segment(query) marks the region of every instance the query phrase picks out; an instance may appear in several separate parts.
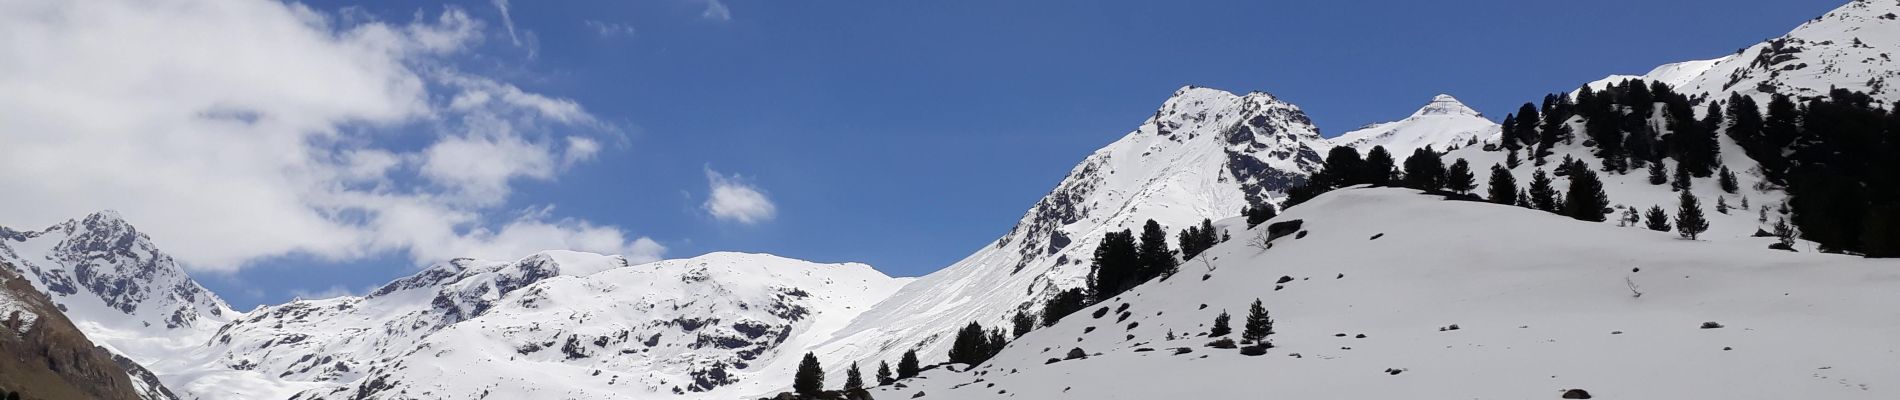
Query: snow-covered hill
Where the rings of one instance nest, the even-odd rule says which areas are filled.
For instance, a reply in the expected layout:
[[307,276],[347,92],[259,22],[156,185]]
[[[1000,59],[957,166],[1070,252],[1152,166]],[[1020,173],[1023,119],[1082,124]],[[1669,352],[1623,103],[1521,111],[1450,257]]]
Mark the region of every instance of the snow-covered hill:
[[1328,142],[1335,146],[1346,146],[1365,151],[1377,146],[1383,146],[1392,154],[1401,156],[1410,154],[1415,149],[1429,146],[1440,151],[1462,146],[1494,136],[1499,132],[1500,126],[1450,95],[1440,94],[1432,99],[1429,103],[1408,117],[1398,121],[1374,124],[1332,138]]
[[910,280],[890,278],[863,264],[819,264],[759,254],[723,253],[631,266],[621,257],[552,250],[511,263],[457,259],[389,284],[367,296],[300,301],[256,310],[220,329],[203,356],[224,369],[287,381],[253,387],[258,392],[230,391],[222,378],[197,380],[183,386],[195,393],[213,393],[222,398],[287,398],[287,391],[303,390],[296,398],[400,399],[537,398],[648,398],[657,397],[722,398],[780,387],[806,347],[824,339],[853,317]]
[[1900,56],[1900,0],[1855,0],[1803,24],[1787,34],[1746,48],[1734,54],[1718,58],[1664,65],[1642,76],[1614,76],[1592,84],[1599,86],[1609,82],[1632,78],[1668,83],[1682,93],[1701,99],[1735,93],[1756,97],[1758,104],[1767,104],[1768,97],[1777,93],[1800,97],[1823,96],[1833,87],[1865,92],[1888,104],[1900,99],[1900,63],[1894,59]]
[[1088,259],[1105,232],[1139,228],[1151,218],[1172,232],[1205,219],[1236,215],[1243,206],[1278,200],[1282,193],[1317,168],[1321,151],[1329,148],[1300,108],[1265,93],[1234,94],[1209,88],[1186,87],[1176,92],[1157,112],[1134,131],[1089,156],[1000,239],[955,264],[919,279],[858,318],[818,351],[819,358],[831,364],[827,371],[842,372],[844,363],[855,359],[873,366],[878,359],[895,364],[901,353],[915,346],[926,358],[942,357],[950,331],[974,320],[993,326],[1029,303],[1036,303],[1059,290],[1080,286],[1089,271]]
[[[1146,284],[1015,340],[996,358],[966,374],[940,368],[872,393],[878,398],[974,399],[1227,398],[1558,398],[1568,389],[1583,389],[1598,398],[1788,398],[1883,399],[1897,396],[1892,377],[1900,376],[1900,314],[1888,305],[1900,303],[1900,272],[1891,261],[1760,250],[1772,238],[1743,242],[1684,241],[1672,234],[1587,223],[1541,212],[1478,202],[1450,201],[1405,189],[1348,189],[1325,194],[1250,232],[1230,220],[1220,225],[1236,238],[1204,253],[1210,264],[1190,263],[1171,279]],[[1209,346],[1208,329],[1217,313],[1231,312],[1236,341],[1253,300],[1260,299],[1275,321],[1274,349],[1259,357]],[[1302,221],[1294,233],[1260,247],[1250,243],[1272,223]],[[1073,348],[1087,356],[1069,360]]]

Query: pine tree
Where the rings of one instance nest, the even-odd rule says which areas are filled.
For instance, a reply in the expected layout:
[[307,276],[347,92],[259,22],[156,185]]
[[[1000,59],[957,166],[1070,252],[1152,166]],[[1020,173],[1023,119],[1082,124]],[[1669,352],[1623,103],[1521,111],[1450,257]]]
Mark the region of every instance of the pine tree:
[[1358,150],[1348,146],[1338,146],[1329,150],[1321,170],[1312,180],[1322,176],[1327,181],[1325,186],[1335,188],[1367,183],[1365,170],[1366,162],[1361,156]]
[[876,374],[876,378],[879,386],[889,385],[895,383],[895,379],[887,362],[883,361],[880,361]]
[[1569,179],[1569,185],[1564,203],[1566,207],[1566,214],[1578,220],[1597,222],[1605,221],[1606,210],[1610,204],[1604,191],[1603,186],[1596,173],[1588,168],[1578,168]]
[[1534,104],[1527,102],[1521,106],[1517,115],[1516,128],[1512,130],[1517,136],[1516,140],[1527,146],[1533,146],[1537,144],[1540,138],[1538,130],[1541,121],[1539,114],[1538,107]]
[[1560,211],[1557,205],[1557,192],[1552,185],[1552,181],[1543,169],[1539,169],[1534,171],[1529,192],[1530,204],[1536,209],[1554,213]]
[[1705,219],[1697,198],[1689,191],[1681,191],[1679,199],[1680,203],[1675,222],[1678,231],[1682,237],[1691,240],[1696,240],[1698,236],[1709,228],[1709,222]]
[[1276,332],[1273,331],[1273,321],[1263,306],[1261,300],[1257,299],[1251,305],[1248,317],[1244,326],[1242,337],[1244,341],[1267,343],[1265,339]]
[[914,377],[920,372],[920,363],[917,357],[915,349],[905,351],[901,358],[897,368],[898,379],[906,379]]
[[1036,323],[1036,319],[1035,315],[1025,312],[1018,311],[1012,319],[1013,337],[1020,337],[1025,334],[1034,329]]
[[949,362],[967,364],[973,366],[980,364],[988,358],[990,346],[988,332],[979,323],[971,322],[962,329],[958,331],[952,342],[952,346],[947,353]]
[[1664,166],[1663,162],[1658,162],[1656,163],[1651,163],[1648,168],[1649,175],[1648,176],[1650,185],[1662,185],[1669,182]]
[[1784,217],[1776,222],[1773,228],[1774,234],[1777,238],[1777,245],[1779,249],[1794,251],[1793,245],[1795,241],[1796,233],[1792,227]]
[[1495,203],[1507,205],[1512,205],[1518,202],[1517,194],[1519,190],[1514,177],[1509,170],[1499,165],[1494,164],[1488,183],[1488,200]]
[[1080,287],[1059,292],[1045,301],[1041,315],[1041,326],[1046,327],[1055,325],[1061,319],[1087,306],[1087,295]]
[[1453,163],[1447,172],[1447,180],[1445,188],[1455,193],[1466,194],[1475,188],[1475,177],[1467,160],[1460,158]]
[[1783,152],[1799,135],[1800,110],[1790,97],[1784,94],[1776,94],[1768,105],[1768,112],[1762,124],[1762,150],[1756,156],[1768,178],[1779,181],[1783,178],[1789,163]]
[[1531,197],[1524,189],[1520,189],[1516,196],[1516,206],[1527,209],[1535,209],[1534,205],[1531,202]]
[[845,383],[844,390],[849,391],[855,391],[862,390],[864,386],[860,371],[856,362],[853,362],[847,370],[846,382]]
[[820,363],[814,354],[807,352],[801,361],[795,374],[794,391],[798,394],[804,396],[818,396],[823,392],[824,376]]
[[1658,206],[1654,206],[1646,212],[1646,227],[1652,231],[1666,232],[1670,230],[1671,226],[1669,221],[1669,217],[1665,210]]
[[1428,146],[1417,150],[1405,160],[1405,186],[1410,188],[1428,191],[1434,191],[1443,189],[1448,181],[1446,168],[1439,154]]
[[1172,274],[1177,266],[1177,262],[1167,242],[1168,233],[1155,221],[1151,219],[1146,221],[1140,238],[1141,242],[1138,249],[1138,275],[1129,288],[1157,277]]
[[1217,337],[1224,336],[1231,333],[1231,329],[1229,325],[1230,317],[1227,312],[1224,311],[1214,319],[1213,325],[1209,332],[1209,337]]
[[1691,189],[1693,185],[1693,181],[1689,172],[1683,163],[1677,163],[1674,172],[1674,178],[1672,184],[1673,191],[1687,191]]
[[1739,185],[1736,176],[1725,166],[1721,166],[1719,172],[1719,184],[1721,189],[1726,192],[1731,194],[1739,192]]
[[1730,208],[1726,201],[1725,197],[1718,196],[1718,201],[1716,205],[1716,209],[1718,213],[1725,215],[1729,213]]
[[1500,138],[1501,144],[1507,149],[1514,152],[1522,147],[1522,143],[1517,140],[1519,136],[1516,130],[1518,125],[1517,121],[1518,119],[1515,113],[1508,113],[1500,126],[1501,131]]
[[[1124,230],[1119,232],[1110,232],[1106,234],[1094,252],[1091,268],[1089,289],[1096,299],[1104,299],[1112,297],[1139,283],[1141,262],[1138,246],[1131,231]],[[1054,314],[1045,313],[1045,319]]]
[[1509,168],[1515,169],[1521,165],[1521,159],[1516,149],[1512,149],[1507,152],[1507,155],[1505,165]]
[[1365,160],[1365,166],[1362,171],[1362,182],[1378,186],[1391,186],[1391,177],[1396,165],[1396,159],[1382,146],[1375,146],[1368,154]]

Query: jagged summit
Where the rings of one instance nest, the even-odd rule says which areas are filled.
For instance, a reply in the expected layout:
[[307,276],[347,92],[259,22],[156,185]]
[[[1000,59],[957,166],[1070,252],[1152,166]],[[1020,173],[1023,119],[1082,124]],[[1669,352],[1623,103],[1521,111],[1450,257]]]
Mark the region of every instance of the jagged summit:
[[1400,155],[1409,154],[1415,149],[1429,146],[1441,151],[1453,147],[1462,146],[1475,140],[1481,140],[1498,132],[1498,125],[1487,119],[1479,112],[1447,94],[1439,94],[1410,116],[1398,121],[1373,124],[1341,135],[1332,139],[1330,143],[1336,146],[1346,146],[1366,151],[1376,146],[1383,146],[1391,153]]
[[172,257],[162,252],[142,233],[115,211],[105,210],[35,231],[0,229],[0,260],[14,265],[35,288],[47,294],[85,328],[91,326],[104,326],[120,329],[142,330],[216,326],[235,314],[223,300],[191,279]]

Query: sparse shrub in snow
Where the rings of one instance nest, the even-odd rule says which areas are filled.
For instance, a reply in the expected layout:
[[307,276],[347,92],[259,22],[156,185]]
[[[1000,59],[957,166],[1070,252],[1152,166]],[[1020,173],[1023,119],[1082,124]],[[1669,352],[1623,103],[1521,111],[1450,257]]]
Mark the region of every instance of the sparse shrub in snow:
[[1087,357],[1087,353],[1082,349],[1078,348],[1073,348],[1065,354],[1065,359],[1078,359]]
[[1237,348],[1236,342],[1230,338],[1221,338],[1210,342],[1205,345],[1212,348],[1229,349]]
[[1562,396],[1563,399],[1591,399],[1592,397],[1587,391],[1580,389],[1569,389],[1564,392]]
[[1255,344],[1257,345],[1252,345],[1240,347],[1240,354],[1248,356],[1258,356],[1266,354],[1266,350],[1272,346],[1265,344]]
[[1701,324],[1700,329],[1717,329],[1722,328],[1725,326],[1715,321],[1709,321]]

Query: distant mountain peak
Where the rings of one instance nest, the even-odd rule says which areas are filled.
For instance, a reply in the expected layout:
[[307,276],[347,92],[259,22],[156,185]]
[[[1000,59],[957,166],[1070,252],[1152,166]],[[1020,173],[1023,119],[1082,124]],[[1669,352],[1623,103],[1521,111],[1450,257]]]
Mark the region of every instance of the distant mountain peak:
[[1420,117],[1440,115],[1471,116],[1478,117],[1482,117],[1481,113],[1463,103],[1456,98],[1448,94],[1440,94],[1433,97],[1430,102],[1415,112],[1411,117]]

